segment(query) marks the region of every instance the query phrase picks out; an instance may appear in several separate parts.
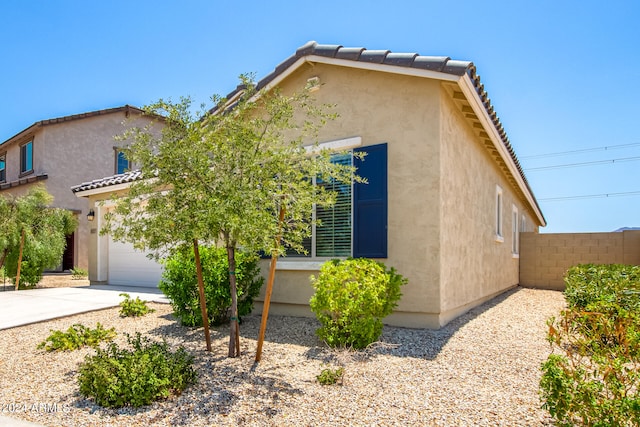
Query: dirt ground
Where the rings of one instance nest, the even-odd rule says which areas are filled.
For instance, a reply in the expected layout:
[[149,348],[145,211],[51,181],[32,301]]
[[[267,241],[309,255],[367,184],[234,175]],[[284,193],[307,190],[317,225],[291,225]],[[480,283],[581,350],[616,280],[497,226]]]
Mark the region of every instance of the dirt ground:
[[68,287],[89,286],[89,281],[86,277],[81,279],[73,279],[71,274],[65,273],[45,273],[42,280],[38,283],[37,288],[47,288]]

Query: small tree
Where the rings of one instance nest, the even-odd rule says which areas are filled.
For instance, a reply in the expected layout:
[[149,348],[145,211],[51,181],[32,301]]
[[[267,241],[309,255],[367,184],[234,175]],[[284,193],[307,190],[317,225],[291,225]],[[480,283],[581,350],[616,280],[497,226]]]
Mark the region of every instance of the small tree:
[[[213,96],[215,109],[193,117],[190,112],[191,102],[186,98],[177,104],[161,101],[146,108],[149,113],[165,115],[166,119],[162,136],[157,138],[147,129],[134,129],[126,135],[135,141],[127,152],[130,160],[139,165],[144,179],[133,183],[128,194],[117,200],[115,214],[107,219],[107,227],[116,239],[124,239],[135,242],[137,246],[153,251],[157,256],[170,248],[197,240],[216,242],[227,249],[232,302],[229,357],[239,355],[239,335],[235,275],[235,252],[240,245],[247,251],[283,252],[274,241],[281,229],[285,245],[298,251],[304,251],[302,242],[311,232],[311,213],[314,205],[329,207],[334,201],[336,195],[320,186],[314,185],[311,178],[349,182],[356,178],[353,167],[332,163],[328,151],[317,151],[313,157],[303,144],[316,142],[317,130],[332,117],[328,106],[315,106],[307,91],[287,96],[276,90],[258,92],[249,76],[241,76],[241,87],[232,101]],[[287,216],[279,221],[281,207]]]
[[71,212],[61,209],[48,207],[53,199],[43,186],[34,186],[26,195],[17,198],[0,197],[0,267],[5,266],[7,275],[13,279],[17,290],[22,276],[26,284],[34,285],[41,279],[44,269],[57,267],[64,252],[67,236],[77,227],[77,221]]

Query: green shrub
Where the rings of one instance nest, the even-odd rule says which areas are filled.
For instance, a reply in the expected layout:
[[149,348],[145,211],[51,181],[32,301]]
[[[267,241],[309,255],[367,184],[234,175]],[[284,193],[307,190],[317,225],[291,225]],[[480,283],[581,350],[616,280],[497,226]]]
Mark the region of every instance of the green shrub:
[[[170,300],[175,314],[185,326],[201,326],[202,322],[193,249],[176,251],[165,262],[165,267],[162,280],[159,286],[162,291]],[[209,322],[214,325],[226,323],[230,320],[229,310],[231,306],[231,294],[229,284],[229,272],[226,249],[222,248],[200,246],[199,251],[203,272],[204,286]],[[252,312],[254,299],[258,295],[265,279],[260,274],[257,256],[237,251],[235,272],[237,284],[238,314],[242,317]]]
[[322,385],[333,385],[337,383],[342,384],[343,377],[344,373],[344,367],[340,367],[335,369],[329,368],[324,368],[319,375],[316,376],[317,381]]
[[120,304],[121,309],[120,309],[119,313],[121,317],[138,317],[155,311],[155,309],[148,307],[146,301],[143,301],[138,297],[134,300],[131,299],[129,294],[125,293],[122,293],[118,295],[124,297],[124,300]]
[[581,425],[590,426],[617,426],[640,425],[640,320],[638,287],[640,283],[640,269],[636,266],[606,265],[581,265],[569,270],[565,279],[567,285],[566,296],[568,309],[561,312],[559,318],[552,318],[548,320],[549,331],[547,337],[554,351],[542,365],[540,388],[543,405],[561,426]]
[[[23,260],[21,264],[20,272],[20,276],[19,289],[30,289],[35,288],[38,283],[42,280],[43,274],[43,268],[38,266],[34,263],[27,260]],[[7,270],[14,285],[17,278],[17,268],[13,269],[8,268]],[[17,267],[17,261],[16,264]]]
[[391,313],[401,296],[400,287],[408,282],[393,268],[387,270],[384,264],[372,260],[360,258],[361,259],[332,260],[324,263],[317,278],[312,276],[311,279],[315,292],[310,301],[311,308],[322,325],[315,333],[331,347],[350,346],[359,349],[364,348],[378,339],[383,329],[382,319]]
[[99,349],[95,355],[86,357],[79,369],[79,379],[80,393],[87,398],[91,398],[99,405],[105,407],[141,406],[149,404],[156,400],[168,397],[172,394],[180,394],[188,385],[196,383],[197,375],[192,366],[193,356],[189,355],[182,346],[174,352],[169,351],[167,342],[153,342],[137,333],[135,337],[126,336],[132,349],[121,349],[113,342],[105,350]]
[[590,304],[608,302],[615,303],[629,309],[638,309],[640,300],[637,295],[640,291],[640,266],[631,266],[615,264],[605,265],[586,264],[571,267],[565,276],[566,289],[565,296],[568,306],[580,309],[588,310]]
[[78,349],[84,346],[90,346],[94,347],[103,341],[111,341],[116,335],[115,328],[106,329],[98,322],[96,328],[92,330],[81,324],[75,324],[68,328],[66,332],[58,330],[52,330],[48,338],[37,346],[38,349],[44,349],[47,351],[66,351]]
[[89,275],[88,274],[87,270],[77,267],[73,267],[75,268],[71,269],[72,280],[80,280],[85,278]]

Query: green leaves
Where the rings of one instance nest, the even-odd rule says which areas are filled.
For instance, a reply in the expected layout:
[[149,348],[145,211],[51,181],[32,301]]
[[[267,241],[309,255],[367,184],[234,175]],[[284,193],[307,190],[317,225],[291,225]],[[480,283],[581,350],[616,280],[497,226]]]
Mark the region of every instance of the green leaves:
[[124,297],[124,300],[119,304],[121,308],[119,313],[121,317],[139,317],[149,313],[156,311],[146,305],[146,301],[142,301],[138,296],[135,300],[131,299],[129,294],[125,293],[122,293],[118,295]]
[[335,195],[312,183],[312,177],[348,183],[361,179],[354,175],[354,167],[331,163],[328,151],[319,151],[312,157],[303,146],[317,143],[318,130],[328,120],[335,118],[328,105],[316,105],[306,91],[287,96],[277,90],[257,91],[250,75],[241,75],[240,79],[242,90],[231,100],[214,97],[215,108],[192,115],[191,99],[183,98],[177,103],[161,100],[145,108],[149,115],[164,115],[162,131],[155,125],[145,128],[132,128],[120,138],[133,143],[126,150],[128,159],[140,168],[145,179],[134,182],[126,195],[115,196],[116,206],[102,231],[111,233],[116,240],[128,240],[162,258],[175,247],[194,240],[217,242],[226,234],[229,241],[249,251],[263,251],[271,253],[278,230],[279,205],[284,204],[287,212],[283,232],[286,246],[302,250],[302,240],[310,235],[312,223],[311,215],[314,205],[329,207],[334,201]]
[[[170,300],[175,314],[184,326],[202,326],[202,318],[199,305],[194,253],[192,248],[185,248],[177,251],[165,261],[163,277],[159,287]],[[217,325],[229,322],[229,308],[231,304],[231,295],[229,287],[229,270],[226,249],[222,248],[200,246],[199,250],[203,271],[203,277],[208,314],[210,323]],[[252,311],[254,298],[256,298],[264,282],[264,278],[260,276],[260,272],[257,256],[239,250],[236,254],[236,276],[238,300],[238,312],[240,316],[248,315]]]
[[543,374],[540,383],[540,391],[544,406],[560,425],[617,426],[640,425],[640,318],[639,303],[640,267],[617,265],[582,265],[570,268],[565,279],[567,286],[565,293],[568,306],[559,316],[548,321],[549,330],[548,339],[553,349],[561,354],[552,354],[542,365]]
[[322,325],[317,331],[318,337],[332,347],[351,346],[358,349],[363,348],[376,341],[382,332],[382,319],[390,314],[401,296],[400,287],[407,283],[407,279],[398,274],[394,268],[388,269],[381,263],[368,259],[332,260],[324,263],[317,278],[312,276],[311,280],[315,291],[310,301],[311,308]]
[[188,386],[196,382],[197,374],[193,367],[193,356],[189,355],[183,347],[179,347],[174,353],[170,351],[166,342],[153,342],[137,333],[134,337],[126,336],[131,349],[121,348],[113,343],[103,350],[98,348],[95,355],[86,357],[79,370],[80,393],[84,396],[93,399],[99,405],[107,407],[140,406],[147,405],[158,399],[169,397],[172,393],[178,394]]
[[25,234],[21,272],[21,285],[34,286],[40,281],[44,269],[56,267],[60,261],[66,245],[66,236],[75,230],[77,221],[74,215],[67,210],[48,207],[53,199],[43,186],[38,185],[31,188],[26,195],[15,198],[0,196],[0,266],[6,263],[6,271],[8,276],[15,278],[17,272],[21,235],[24,230]]
[[89,346],[96,347],[100,342],[112,340],[116,335],[115,328],[106,329],[98,322],[95,329],[91,329],[81,324],[75,324],[68,328],[66,332],[58,330],[52,330],[49,337],[38,345],[37,349],[44,349],[47,351],[66,351],[75,350],[85,346]]

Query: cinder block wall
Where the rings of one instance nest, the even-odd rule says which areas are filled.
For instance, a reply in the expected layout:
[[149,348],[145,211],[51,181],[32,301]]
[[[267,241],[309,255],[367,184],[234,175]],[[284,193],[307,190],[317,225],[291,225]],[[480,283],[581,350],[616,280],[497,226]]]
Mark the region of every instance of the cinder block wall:
[[564,290],[564,275],[569,267],[579,264],[593,263],[606,264],[640,264],[640,230],[629,230],[621,232],[601,233],[571,233],[553,234],[521,233],[520,248],[520,286]]

